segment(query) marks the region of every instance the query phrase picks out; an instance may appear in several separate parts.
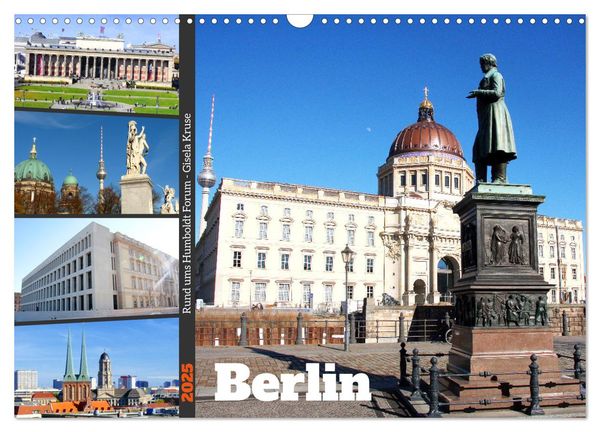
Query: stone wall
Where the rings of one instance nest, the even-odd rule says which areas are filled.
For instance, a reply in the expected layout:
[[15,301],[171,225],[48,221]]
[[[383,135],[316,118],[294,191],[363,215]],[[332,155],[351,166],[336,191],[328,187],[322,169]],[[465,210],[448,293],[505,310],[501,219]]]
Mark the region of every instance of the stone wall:
[[586,335],[586,309],[585,305],[579,305],[567,304],[565,305],[549,305],[549,314],[548,312],[551,327],[555,336],[559,336],[563,334],[562,316],[563,310],[566,314],[569,322],[569,335],[574,336],[579,336]]

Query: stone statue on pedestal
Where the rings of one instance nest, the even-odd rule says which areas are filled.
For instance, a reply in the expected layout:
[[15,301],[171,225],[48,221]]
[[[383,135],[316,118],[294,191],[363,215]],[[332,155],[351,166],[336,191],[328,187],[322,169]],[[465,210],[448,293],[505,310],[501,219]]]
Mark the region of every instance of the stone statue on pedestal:
[[173,201],[175,198],[175,189],[170,187],[167,184],[163,189],[164,197],[164,201],[161,207],[160,212],[162,214],[178,214],[178,203],[177,199],[173,205]]
[[480,57],[480,66],[484,76],[479,85],[478,89],[470,92],[466,98],[477,98],[478,129],[473,148],[473,161],[475,165],[477,183],[487,182],[487,166],[492,165],[492,183],[507,183],[506,171],[508,162],[517,158],[514,135],[511,118],[504,100],[506,88],[504,80],[497,68],[497,62],[494,54],[485,54]]
[[137,125],[136,121],[132,120],[129,123],[129,132],[126,151],[127,157],[126,165],[127,169],[126,174],[146,174],[147,164],[144,156],[148,153],[149,149],[147,141],[144,126],[139,134],[137,132]]

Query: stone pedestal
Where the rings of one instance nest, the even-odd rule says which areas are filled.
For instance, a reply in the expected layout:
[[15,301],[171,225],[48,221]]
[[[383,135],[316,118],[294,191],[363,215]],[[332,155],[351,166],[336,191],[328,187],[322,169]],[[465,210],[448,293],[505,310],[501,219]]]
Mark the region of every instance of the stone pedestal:
[[120,185],[121,189],[121,214],[153,214],[152,191],[152,186],[149,176],[144,174],[129,174],[121,177]]
[[409,291],[404,293],[402,301],[404,306],[410,306],[415,304],[416,300],[416,293],[413,291]]
[[[461,223],[461,243],[462,277],[452,289],[455,300],[454,316],[455,324],[447,369],[449,373],[466,374],[492,373],[492,377],[486,376],[445,377],[441,381],[444,398],[450,401],[475,401],[483,399],[507,399],[506,406],[512,405],[510,398],[523,396],[525,403],[529,394],[529,377],[526,373],[529,369],[531,354],[537,354],[540,371],[541,394],[563,395],[565,401],[572,401],[578,392],[578,380],[561,376],[558,359],[553,346],[553,334],[549,324],[546,294],[551,287],[538,272],[537,239],[537,206],[544,201],[544,197],[533,195],[529,185],[494,184],[484,183],[473,188],[452,210],[459,215]],[[450,409],[463,409],[467,406],[458,405]],[[552,399],[552,403],[557,404],[562,401]],[[476,402],[473,407],[480,408]]]

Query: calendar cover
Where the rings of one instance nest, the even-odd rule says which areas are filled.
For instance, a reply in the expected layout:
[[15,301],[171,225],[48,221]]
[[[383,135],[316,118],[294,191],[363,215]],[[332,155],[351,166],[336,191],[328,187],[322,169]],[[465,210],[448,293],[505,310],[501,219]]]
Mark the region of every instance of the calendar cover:
[[18,419],[157,419],[166,417],[209,418],[529,418],[586,418],[586,15],[14,15],[14,416]]

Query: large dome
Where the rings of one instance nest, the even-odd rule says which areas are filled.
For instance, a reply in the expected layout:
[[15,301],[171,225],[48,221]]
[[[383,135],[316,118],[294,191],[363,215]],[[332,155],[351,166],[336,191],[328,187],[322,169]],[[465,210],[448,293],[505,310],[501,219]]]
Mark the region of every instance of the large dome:
[[53,183],[53,178],[49,168],[46,164],[37,158],[35,139],[34,140],[30,154],[28,159],[19,163],[15,168],[15,182],[20,181],[36,181],[49,183]]
[[454,134],[448,129],[435,121],[433,115],[434,111],[433,104],[428,100],[427,91],[425,97],[419,108],[418,121],[402,130],[396,137],[390,148],[388,157],[391,157],[402,154],[418,152],[439,152],[457,156],[464,159],[464,155],[460,144]]
[[63,186],[78,186],[78,181],[76,177],[74,175],[73,177],[72,171],[70,171],[63,181]]

